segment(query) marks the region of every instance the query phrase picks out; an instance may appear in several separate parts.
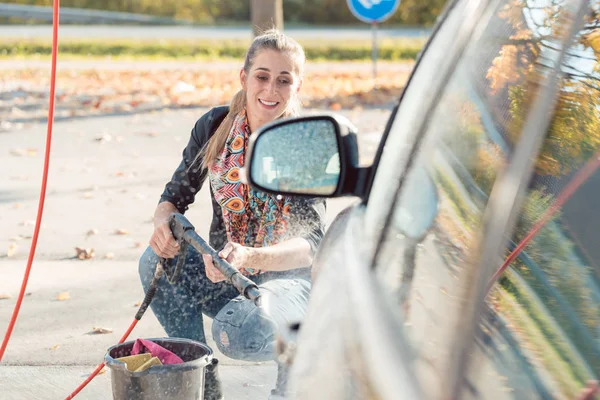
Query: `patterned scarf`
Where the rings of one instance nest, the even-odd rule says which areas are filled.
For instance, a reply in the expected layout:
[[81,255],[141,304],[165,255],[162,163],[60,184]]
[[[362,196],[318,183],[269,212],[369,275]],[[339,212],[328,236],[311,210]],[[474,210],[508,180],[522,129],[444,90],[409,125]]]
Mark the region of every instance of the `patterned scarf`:
[[[290,211],[290,197],[285,197],[278,200],[277,196],[258,191],[249,186],[242,183],[240,179],[240,170],[243,166],[250,132],[245,109],[235,119],[226,141],[225,147],[216,160],[209,168],[209,179],[216,202],[221,206],[223,218],[228,240],[249,247],[262,247],[276,244],[284,238],[287,230]],[[249,273],[257,272],[247,268]]]

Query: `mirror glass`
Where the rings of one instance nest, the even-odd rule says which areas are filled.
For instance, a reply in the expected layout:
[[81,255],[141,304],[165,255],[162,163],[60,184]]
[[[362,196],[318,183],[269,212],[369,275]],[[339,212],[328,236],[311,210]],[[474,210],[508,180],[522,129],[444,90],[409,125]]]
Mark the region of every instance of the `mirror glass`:
[[250,170],[252,181],[266,189],[284,193],[296,194],[333,195],[338,185],[340,177],[340,160],[335,123],[328,119],[311,119],[309,120],[298,120],[268,129],[257,138],[254,146]]

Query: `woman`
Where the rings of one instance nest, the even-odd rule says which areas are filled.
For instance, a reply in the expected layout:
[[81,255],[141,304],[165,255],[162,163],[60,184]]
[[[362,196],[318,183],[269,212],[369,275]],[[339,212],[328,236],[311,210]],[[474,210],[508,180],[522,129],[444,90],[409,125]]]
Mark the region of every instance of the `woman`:
[[[271,195],[254,190],[240,181],[240,169],[243,165],[249,136],[265,124],[278,118],[297,115],[299,103],[297,96],[302,84],[302,73],[305,57],[302,47],[289,37],[273,30],[255,38],[248,51],[240,75],[241,89],[234,97],[230,106],[213,108],[196,122],[181,163],[163,192],[154,216],[154,230],[149,247],[140,260],[140,276],[146,291],[150,283],[159,257],[172,258],[177,256],[179,248],[168,227],[168,217],[175,212],[184,213],[208,176],[210,184],[213,212],[209,242],[213,248],[220,249],[219,255],[256,282],[268,298],[266,310],[261,310],[239,295],[214,266],[210,256],[200,255],[190,246],[181,278],[177,284],[171,286],[163,278],[151,306],[153,311],[169,336],[187,338],[206,343],[202,313],[213,318],[212,333],[220,351],[228,357],[251,361],[264,361],[275,359],[274,345],[276,332],[286,324],[300,320],[305,312],[311,287],[310,264],[324,232],[325,203],[321,200],[291,198]],[[279,365],[276,387],[272,396],[284,395],[286,369]],[[215,384],[207,377],[205,398],[209,398]]]

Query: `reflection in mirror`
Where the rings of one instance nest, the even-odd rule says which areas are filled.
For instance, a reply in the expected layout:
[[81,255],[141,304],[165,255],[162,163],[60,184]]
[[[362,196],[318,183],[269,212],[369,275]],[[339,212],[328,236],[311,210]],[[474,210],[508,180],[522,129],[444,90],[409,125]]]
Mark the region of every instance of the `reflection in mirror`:
[[336,191],[340,177],[340,159],[335,125],[330,119],[312,119],[308,120],[299,120],[271,128],[261,134],[255,142],[250,170],[252,181],[266,189],[280,192],[300,194],[331,195]]

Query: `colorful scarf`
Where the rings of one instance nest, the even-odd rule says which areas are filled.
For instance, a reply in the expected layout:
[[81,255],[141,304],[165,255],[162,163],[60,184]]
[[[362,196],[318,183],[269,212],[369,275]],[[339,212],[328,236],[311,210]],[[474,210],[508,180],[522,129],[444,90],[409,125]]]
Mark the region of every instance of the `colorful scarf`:
[[[276,244],[284,238],[287,230],[290,211],[290,198],[273,195],[258,191],[240,181],[240,171],[244,163],[250,132],[245,109],[235,118],[224,148],[216,160],[209,168],[209,178],[214,197],[221,208],[228,241],[234,242],[249,247],[262,247]],[[257,273],[251,269],[247,268],[248,273]]]

